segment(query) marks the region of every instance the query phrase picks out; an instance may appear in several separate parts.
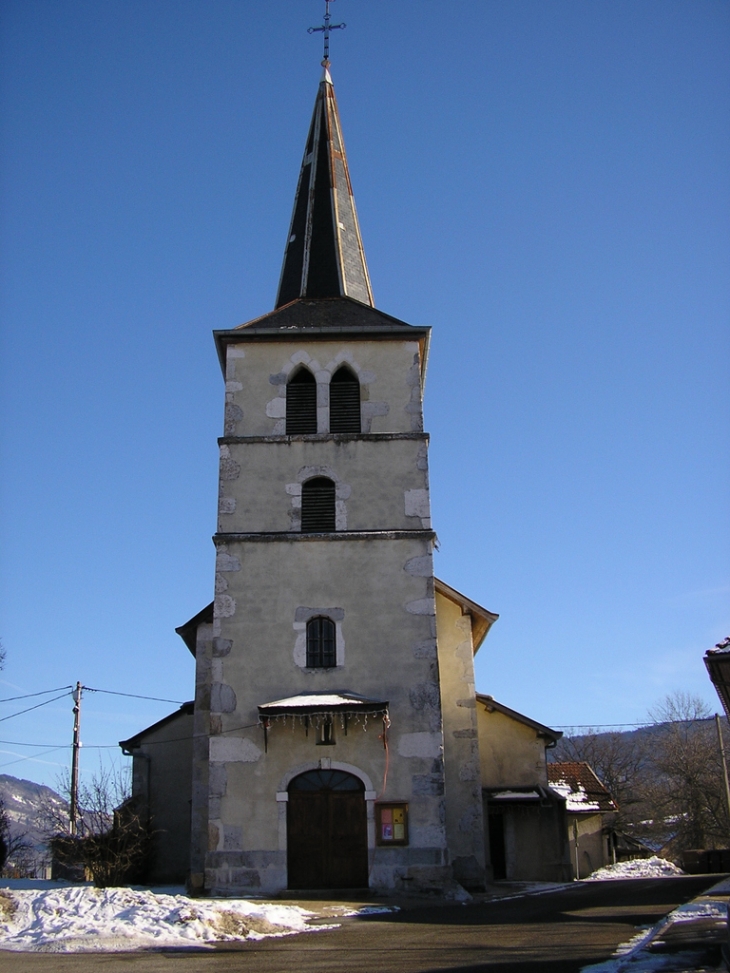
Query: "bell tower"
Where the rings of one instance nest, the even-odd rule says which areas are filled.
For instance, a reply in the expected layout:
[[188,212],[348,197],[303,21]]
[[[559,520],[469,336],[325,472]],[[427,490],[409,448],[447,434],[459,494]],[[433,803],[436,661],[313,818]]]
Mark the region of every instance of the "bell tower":
[[422,402],[430,328],[406,324],[374,307],[332,80],[325,63],[304,152],[274,311],[238,327],[214,333],[225,382],[224,434],[221,438],[214,615],[198,638],[193,779],[191,885],[214,894],[272,893],[287,888],[443,888],[453,877],[455,859],[466,863],[476,885],[484,876],[484,838],[474,711],[471,627],[464,636],[463,605],[455,613],[457,663],[448,661],[449,706],[442,699],[428,472],[428,436],[423,430]]

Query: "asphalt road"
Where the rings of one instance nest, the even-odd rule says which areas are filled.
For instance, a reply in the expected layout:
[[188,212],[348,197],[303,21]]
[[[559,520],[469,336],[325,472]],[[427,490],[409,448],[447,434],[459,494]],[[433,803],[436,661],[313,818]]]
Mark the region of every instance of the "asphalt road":
[[225,944],[214,950],[169,950],[143,953],[77,954],[0,952],[0,970],[15,973],[179,973],[361,973],[474,973],[485,970],[495,973],[577,973],[583,966],[610,958],[617,945],[633,937],[637,926],[652,925],[677,905],[698,895],[716,881],[713,876],[583,883],[559,892],[471,905],[429,905],[410,907],[400,912],[342,921],[339,929],[249,943]]

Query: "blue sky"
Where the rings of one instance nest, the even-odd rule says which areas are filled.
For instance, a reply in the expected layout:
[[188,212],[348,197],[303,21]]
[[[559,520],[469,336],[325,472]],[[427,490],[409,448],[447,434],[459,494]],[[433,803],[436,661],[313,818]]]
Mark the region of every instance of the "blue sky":
[[[510,1],[336,0],[332,20],[348,22],[332,39],[332,68],[377,307],[413,323],[434,326],[425,402],[439,576],[500,616],[477,658],[477,688],[552,726],[633,722],[668,691],[688,690],[719,706],[702,664],[703,651],[730,632],[728,545],[728,413],[730,6],[719,0]],[[173,630],[212,598],[217,460],[224,394],[210,331],[234,326],[272,309],[299,165],[320,72],[321,36],[305,33],[323,17],[321,0],[154,0],[6,0],[1,11],[2,149],[2,580],[0,630],[8,660],[0,682],[2,698],[83,682],[88,687],[181,700],[192,697],[193,661]],[[71,709],[65,699],[0,724],[0,771],[49,783],[67,762]],[[169,704],[87,693],[82,706],[83,772],[114,758],[116,742],[169,712]],[[0,719],[26,705],[1,703]]]

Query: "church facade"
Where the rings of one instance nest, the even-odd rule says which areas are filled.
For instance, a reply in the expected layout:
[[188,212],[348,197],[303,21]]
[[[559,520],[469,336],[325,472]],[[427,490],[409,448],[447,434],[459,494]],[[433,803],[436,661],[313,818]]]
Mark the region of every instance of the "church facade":
[[[200,894],[272,894],[284,889],[349,888],[446,889],[453,882],[479,889],[489,876],[485,839],[473,658],[496,616],[434,577],[428,470],[428,434],[424,432],[422,406],[430,328],[408,324],[375,309],[353,197],[332,80],[325,66],[305,149],[274,311],[214,337],[225,379],[225,423],[220,452],[215,601],[178,630],[196,659],[195,703],[121,745],[135,757],[135,795],[147,802],[157,826],[170,815],[166,847],[189,842],[188,881]],[[166,777],[165,746],[175,747],[175,723],[186,727],[190,777],[178,780],[188,816],[154,804],[153,792]],[[170,877],[160,859],[156,877]]]

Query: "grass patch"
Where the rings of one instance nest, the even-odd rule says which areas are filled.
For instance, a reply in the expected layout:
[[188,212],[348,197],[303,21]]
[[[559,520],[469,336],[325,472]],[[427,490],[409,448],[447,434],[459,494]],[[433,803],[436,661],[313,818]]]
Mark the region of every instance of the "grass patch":
[[265,935],[288,933],[292,931],[286,927],[273,924],[263,917],[249,916],[244,916],[231,911],[221,911],[216,920],[217,930],[225,935],[243,939],[252,932]]
[[0,920],[7,921],[11,920],[17,910],[17,902],[7,893],[0,890]]

